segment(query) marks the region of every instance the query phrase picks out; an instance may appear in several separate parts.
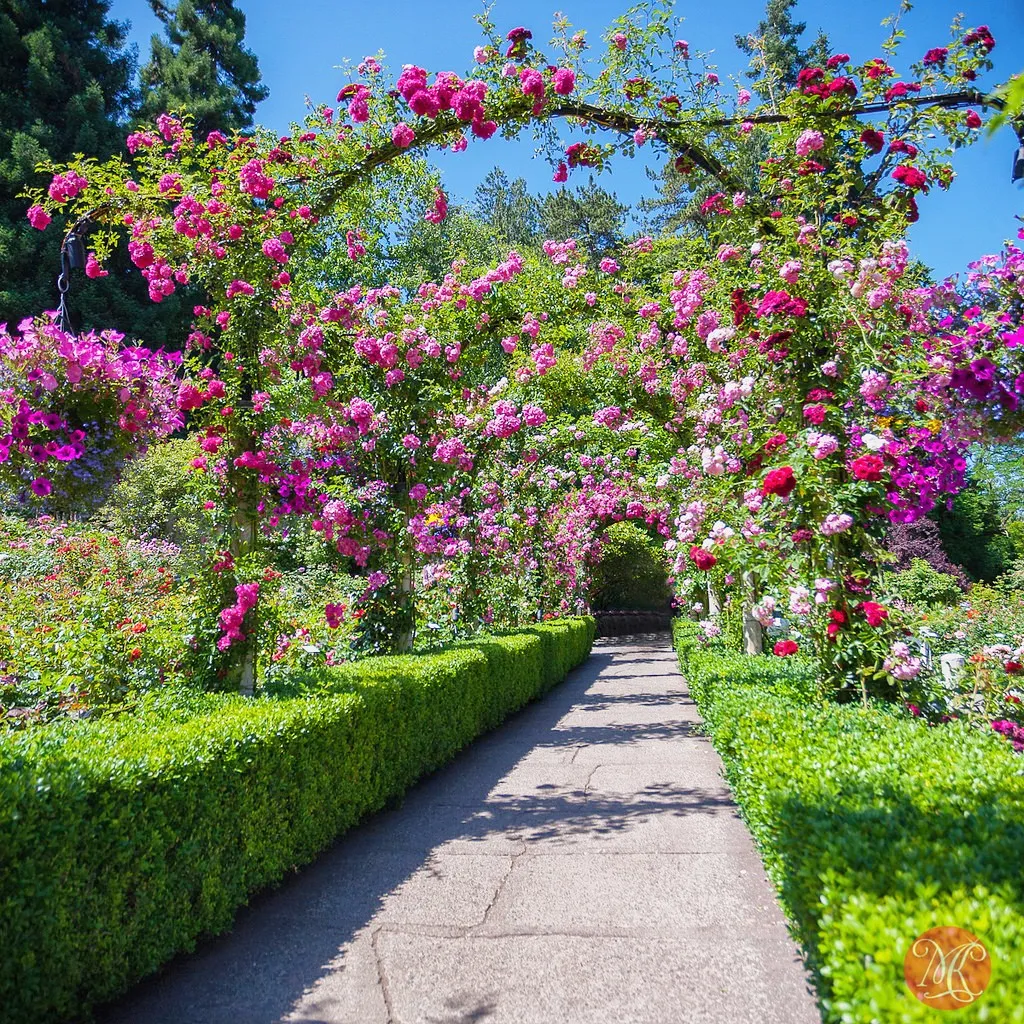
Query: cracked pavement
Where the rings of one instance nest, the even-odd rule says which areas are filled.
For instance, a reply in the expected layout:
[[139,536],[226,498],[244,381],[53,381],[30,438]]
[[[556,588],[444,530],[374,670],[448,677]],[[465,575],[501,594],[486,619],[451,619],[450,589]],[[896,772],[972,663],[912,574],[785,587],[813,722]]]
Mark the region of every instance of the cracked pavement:
[[230,934],[206,941],[97,1015],[100,1024],[615,1024],[816,1024],[820,1019],[799,957],[751,839],[738,814],[665,635],[597,641],[591,658],[548,696],[529,706],[408,792],[402,806],[375,816],[343,836],[315,862],[244,908]]

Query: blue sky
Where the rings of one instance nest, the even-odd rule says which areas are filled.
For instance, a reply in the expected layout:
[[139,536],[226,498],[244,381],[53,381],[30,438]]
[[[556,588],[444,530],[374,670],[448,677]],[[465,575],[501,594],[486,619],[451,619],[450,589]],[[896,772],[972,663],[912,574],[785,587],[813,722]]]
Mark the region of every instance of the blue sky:
[[[247,17],[247,44],[257,55],[270,95],[258,108],[257,121],[283,133],[304,114],[306,96],[315,102],[333,101],[343,79],[340,64],[383,50],[394,72],[404,63],[417,63],[431,70],[468,71],[480,34],[473,17],[483,6],[472,0],[448,0],[444,3],[307,0],[235,0]],[[940,274],[953,273],[977,256],[998,248],[1019,226],[1013,217],[1024,212],[1024,188],[1010,183],[1010,165],[1017,141],[1007,128],[956,155],[957,178],[949,194],[935,193],[923,199],[920,222],[911,230],[913,251]],[[996,39],[994,82],[1024,69],[1024,0],[922,0],[901,22],[906,34],[903,51],[907,62],[947,40],[949,23],[962,10],[968,25],[988,24]],[[548,163],[534,158],[532,139],[510,142],[497,137],[473,144],[461,155],[441,154],[437,160],[452,199],[467,200],[492,166],[501,166],[510,177],[524,176],[535,193],[554,189]],[[807,23],[806,41],[824,29],[836,49],[849,52],[855,62],[880,55],[879,44],[886,34],[880,22],[897,8],[899,0],[800,0],[796,14]],[[734,35],[754,29],[764,10],[764,0],[734,0],[727,4],[677,0],[676,13],[685,19],[681,34],[694,50],[711,51],[721,77],[740,74],[746,62],[733,43]],[[631,4],[626,0],[496,0],[491,16],[503,32],[520,24],[533,29],[535,42],[546,43],[554,11],[562,11],[577,29],[586,29],[595,49],[605,27]],[[639,159],[619,161],[599,181],[627,204],[652,191]],[[145,0],[112,0],[111,17],[129,22],[143,62],[148,56],[150,35],[160,28]]]

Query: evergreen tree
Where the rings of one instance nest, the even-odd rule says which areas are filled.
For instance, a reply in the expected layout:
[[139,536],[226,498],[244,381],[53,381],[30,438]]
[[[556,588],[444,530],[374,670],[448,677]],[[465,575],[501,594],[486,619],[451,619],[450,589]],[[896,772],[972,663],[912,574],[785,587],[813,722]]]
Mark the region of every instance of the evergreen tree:
[[141,70],[142,95],[141,116],[149,121],[162,112],[185,109],[195,118],[197,138],[212,130],[229,131],[251,127],[257,104],[269,95],[269,89],[262,84],[257,57],[242,45],[245,34],[245,15],[229,0],[181,0],[172,8],[160,0],[149,0],[151,8],[165,27],[166,41],[153,35],[151,60]]
[[[126,46],[127,25],[108,20],[109,0],[0,0],[0,133],[0,321],[14,325],[22,319],[56,307],[60,236],[56,224],[44,233],[33,229],[26,219],[27,202],[18,196],[28,185],[45,186],[48,176],[36,172],[36,165],[48,161],[65,161],[77,153],[104,158],[122,148],[123,124],[134,101],[135,52]],[[78,311],[87,324],[125,328],[137,324],[140,304],[125,299],[113,273],[111,277],[73,294],[72,304],[87,298],[86,308]]]
[[524,247],[535,242],[539,231],[538,206],[537,200],[529,193],[525,179],[518,178],[510,182],[502,170],[495,167],[487,175],[474,194],[473,211],[492,231],[499,246]]
[[[765,102],[774,107],[780,94],[795,85],[800,70],[807,66],[824,63],[831,49],[827,36],[821,32],[806,50],[799,45],[807,24],[793,21],[792,12],[798,0],[767,0],[765,15],[753,32],[735,37],[737,47],[751,58],[751,70],[746,73],[754,89]],[[682,175],[671,160],[658,173],[648,172],[649,178],[659,184],[656,198],[640,200],[639,207],[653,230],[668,234],[687,232],[704,234],[708,219],[699,211],[703,201],[721,188],[718,182],[699,170]],[[765,157],[765,139],[755,131],[734,155],[730,166],[737,178],[744,182],[749,193],[757,194],[760,162]]]
[[970,577],[977,581],[990,582],[1010,568],[1016,553],[1014,542],[1006,533],[1000,520],[998,499],[992,487],[972,477],[965,488],[953,499],[951,508],[941,507],[931,514],[938,524],[943,545],[951,560],[961,565]]
[[619,203],[615,195],[597,185],[592,176],[586,185],[573,192],[563,187],[545,197],[540,204],[540,219],[545,237],[562,240],[572,237],[581,242],[593,259],[597,260],[616,250],[623,240],[627,207]]
[[791,11],[797,6],[797,0],[767,0],[765,15],[753,33],[735,36],[735,42],[739,49],[751,58],[752,68],[747,74],[755,89],[764,100],[774,106],[780,87],[787,88],[795,85],[799,71],[804,67],[824,63],[829,55],[829,40],[821,31],[809,48],[801,49],[800,38],[806,30],[806,23],[793,21]]

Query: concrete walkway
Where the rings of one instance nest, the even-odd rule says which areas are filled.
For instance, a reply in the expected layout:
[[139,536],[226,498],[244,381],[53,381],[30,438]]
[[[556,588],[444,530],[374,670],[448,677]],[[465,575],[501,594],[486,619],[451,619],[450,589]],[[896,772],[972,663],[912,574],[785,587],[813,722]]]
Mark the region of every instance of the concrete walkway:
[[379,815],[347,835],[314,864],[241,912],[232,934],[205,943],[97,1017],[104,1024],[464,1024],[818,1024],[798,955],[747,831],[736,813],[716,752],[695,729],[700,718],[677,668],[666,637],[598,641],[591,659],[547,698],[529,707],[410,792],[401,808]]

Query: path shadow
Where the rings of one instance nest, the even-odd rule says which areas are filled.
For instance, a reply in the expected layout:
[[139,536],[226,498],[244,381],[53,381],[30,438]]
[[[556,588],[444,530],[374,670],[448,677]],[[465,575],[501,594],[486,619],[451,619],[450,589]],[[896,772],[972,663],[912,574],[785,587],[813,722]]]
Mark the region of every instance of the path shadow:
[[[452,763],[410,789],[400,806],[373,816],[337,840],[316,862],[292,875],[275,890],[258,894],[238,913],[231,933],[201,940],[195,953],[179,956],[124,997],[95,1011],[98,1024],[275,1024],[289,1016],[303,995],[336,966],[339,953],[375,916],[386,897],[426,866],[434,850],[458,840],[463,854],[492,845],[496,837],[520,842],[572,836],[612,837],[654,814],[736,814],[726,783],[712,789],[656,783],[621,799],[558,786],[537,785],[531,795],[491,796],[496,786],[528,753],[597,743],[629,746],[642,740],[691,737],[698,727],[692,721],[557,727],[572,709],[665,705],[660,695],[650,693],[639,678],[637,693],[591,699],[585,694],[616,656],[598,646],[590,659],[550,694],[506,720],[497,730],[464,750]],[[494,1010],[477,992],[473,1005],[452,1006],[444,1024],[485,1020]],[[643,674],[645,664],[671,665],[665,639],[658,638],[665,656],[633,660],[623,637],[610,642]],[[558,758],[542,762],[556,774],[568,764]],[[297,1024],[318,1024],[309,1016],[289,1018]],[[650,640],[634,644],[642,652]]]

